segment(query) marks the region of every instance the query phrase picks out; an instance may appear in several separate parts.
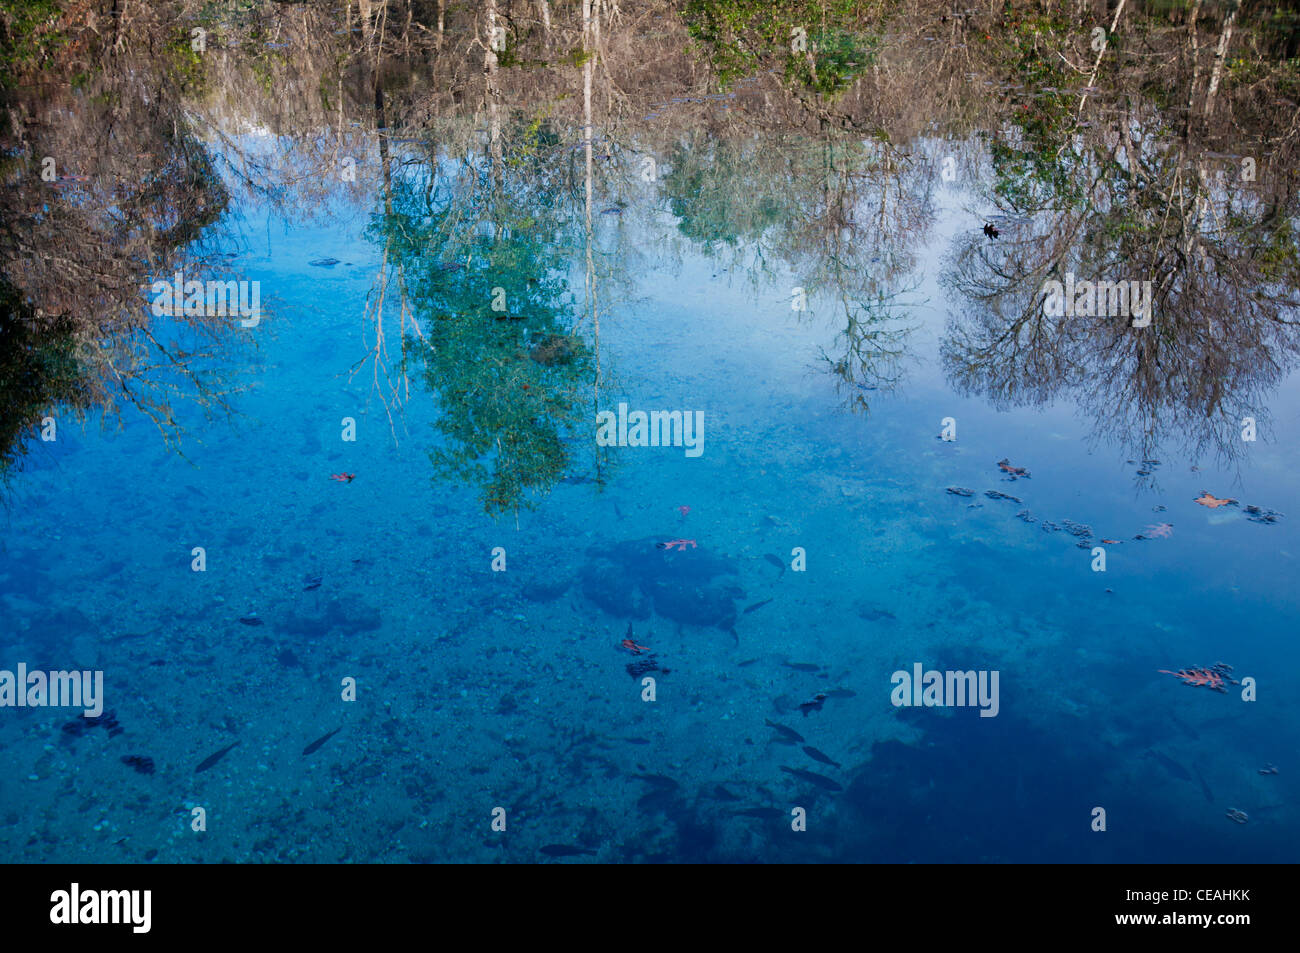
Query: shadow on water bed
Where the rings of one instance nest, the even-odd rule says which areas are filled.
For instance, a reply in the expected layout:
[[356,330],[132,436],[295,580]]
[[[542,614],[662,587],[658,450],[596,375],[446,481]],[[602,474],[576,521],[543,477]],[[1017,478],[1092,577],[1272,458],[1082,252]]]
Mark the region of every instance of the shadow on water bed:
[[673,549],[659,548],[666,537],[647,537],[611,544],[597,544],[587,550],[588,560],[580,571],[581,588],[587,598],[606,612],[617,617],[637,620],[648,619],[652,612],[666,619],[691,625],[732,631],[737,618],[736,601],[745,597],[745,591],[733,582],[739,574],[733,561],[696,545]]

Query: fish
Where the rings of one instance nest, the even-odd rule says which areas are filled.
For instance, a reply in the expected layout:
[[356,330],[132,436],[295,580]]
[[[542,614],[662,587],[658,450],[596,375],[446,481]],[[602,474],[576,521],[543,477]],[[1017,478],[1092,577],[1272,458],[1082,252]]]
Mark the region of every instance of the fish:
[[786,565],[780,558],[773,554],[764,554],[764,560],[772,564],[781,570],[781,576],[783,576],[786,569]]
[[324,745],[327,741],[341,730],[341,726],[329,732],[311,743],[304,748],[302,753],[304,756],[312,754]]
[[820,711],[822,708],[827,695],[823,693],[818,693],[813,699],[799,704],[798,708],[805,718],[812,711]]
[[805,672],[815,672],[820,671],[820,666],[812,663],[792,662],[786,661],[781,663],[786,667]]
[[898,618],[892,613],[888,611],[875,608],[863,608],[858,611],[858,615],[866,621],[878,621],[883,619],[894,620]]
[[796,743],[802,743],[806,740],[798,732],[784,725],[765,719],[765,726],[773,729],[785,737]]
[[1213,793],[1198,768],[1193,767],[1196,777],[1200,784],[1202,791],[1207,803],[1213,804],[1215,800]]
[[825,693],[828,698],[850,698],[856,696],[856,692],[849,689],[838,688],[830,690]]
[[249,626],[260,626],[264,624],[262,620],[258,616],[255,612],[244,617],[240,617],[238,621],[242,624]]
[[768,598],[745,608],[741,614],[748,614],[772,602],[773,598]]
[[133,767],[139,773],[152,775],[156,769],[152,758],[137,755],[121,756],[121,762]]
[[1169,773],[1176,778],[1190,782],[1193,780],[1192,775],[1180,764],[1167,756],[1155,751],[1152,749],[1148,749],[1147,756],[1155,760]]
[[956,486],[950,486],[946,488],[946,492],[949,494],[961,497],[973,497],[975,491],[968,488]]
[[741,817],[751,817],[765,820],[782,819],[787,816],[785,812],[780,809],[769,807],[754,807],[732,812],[732,816]]
[[313,574],[305,577],[303,591],[309,591],[317,589],[322,585],[322,574]]
[[838,768],[843,766],[832,759],[820,750],[810,746],[805,745],[802,750],[811,758],[816,761]]
[[345,473],[331,474],[330,479],[337,482],[343,482],[350,483],[354,480],[356,475],[352,473]]
[[622,647],[629,650],[634,654],[639,654],[643,651],[648,651],[648,647],[640,645],[630,638],[625,638],[621,643]]
[[677,510],[682,517],[686,517],[690,511],[690,507],[687,505],[684,505],[677,507]]
[[647,745],[651,744],[651,740],[641,737],[633,736],[631,737],[622,737],[618,739],[626,743],[638,745]]
[[550,844],[540,848],[540,853],[552,857],[565,857],[581,855],[596,855],[598,851],[590,849],[569,845]]
[[339,260],[331,257],[324,257],[308,261],[309,266],[322,267],[330,268],[339,263]]
[[236,741],[231,744],[211,754],[195,767],[195,773],[200,773],[214,766],[220,761],[235,747],[241,742]]
[[833,792],[839,792],[843,790],[842,786],[831,778],[806,770],[781,766],[781,770],[825,790]]

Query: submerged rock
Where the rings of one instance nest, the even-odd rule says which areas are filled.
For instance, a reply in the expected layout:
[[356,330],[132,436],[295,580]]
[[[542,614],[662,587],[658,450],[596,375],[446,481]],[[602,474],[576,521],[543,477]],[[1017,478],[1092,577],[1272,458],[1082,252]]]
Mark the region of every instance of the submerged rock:
[[706,548],[662,549],[656,547],[665,537],[648,537],[639,539],[591,547],[587,552],[589,559],[580,571],[579,579],[584,596],[610,614],[623,618],[646,619],[653,613],[668,619],[694,625],[731,630],[737,618],[737,599],[744,599],[745,593],[735,582],[737,572],[733,561],[709,552]]

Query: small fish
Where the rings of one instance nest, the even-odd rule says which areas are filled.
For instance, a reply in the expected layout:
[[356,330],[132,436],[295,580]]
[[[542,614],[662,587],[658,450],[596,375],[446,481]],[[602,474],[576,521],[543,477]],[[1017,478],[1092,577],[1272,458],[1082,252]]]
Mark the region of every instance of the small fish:
[[648,651],[648,647],[640,645],[630,638],[625,638],[621,643],[622,647],[630,651],[634,654],[639,654],[643,651]]
[[354,480],[356,475],[352,473],[345,473],[331,474],[330,479],[337,482],[341,482],[350,483]]
[[781,770],[827,791],[838,792],[843,790],[842,786],[831,778],[806,770],[781,766]]
[[949,494],[961,497],[973,497],[975,491],[968,488],[956,486],[950,486],[946,488],[946,492]]
[[676,508],[683,519],[688,515],[690,511],[690,507],[687,505],[683,505]]
[[828,696],[823,693],[818,693],[814,698],[806,702],[800,704],[798,707],[805,718],[812,711],[820,711],[824,705],[824,701]]
[[231,744],[217,751],[203,760],[195,769],[195,773],[200,773],[214,766],[220,761],[235,747],[241,742],[236,741]]
[[884,619],[892,620],[896,621],[897,617],[892,613],[886,610],[871,608],[867,608],[859,610],[859,615],[864,619],[868,621],[876,621]]
[[849,689],[838,688],[830,690],[825,693],[827,698],[850,698],[856,696],[856,692]]
[[338,264],[340,260],[330,257],[325,257],[312,260],[307,263],[311,266],[320,267],[324,267],[328,268]]
[[322,583],[322,574],[313,574],[305,577],[303,591],[311,591],[319,588]]
[[540,852],[546,856],[555,857],[567,857],[581,855],[596,855],[597,851],[570,845],[549,844],[540,848]]
[[152,775],[156,769],[152,759],[144,756],[131,755],[121,757],[121,762],[132,767],[139,773],[148,775]]
[[773,598],[768,598],[745,608],[742,614],[748,614],[772,602]]
[[617,739],[626,743],[638,745],[647,745],[651,744],[651,740],[641,737],[633,736],[631,737],[624,737]]
[[773,554],[764,554],[764,559],[781,570],[781,576],[783,576],[786,569],[786,565],[780,558]]
[[252,626],[260,626],[264,624],[262,620],[258,617],[257,613],[250,613],[248,616],[242,617],[237,620],[242,624]]
[[838,768],[843,766],[832,759],[820,750],[810,746],[805,745],[802,750],[811,758],[816,761]]
[[1169,757],[1153,750],[1149,749],[1147,752],[1147,757],[1154,759],[1170,774],[1176,778],[1190,782],[1194,779],[1191,774],[1180,764]]
[[1194,766],[1193,770],[1197,779],[1198,780],[1207,803],[1211,804],[1215,804],[1215,798],[1211,789],[1198,768]]
[[741,817],[748,817],[766,820],[783,819],[787,816],[785,812],[780,809],[768,807],[754,807],[732,812],[732,816]]
[[312,754],[323,746],[327,741],[341,730],[341,727],[331,731],[314,741],[304,748],[302,753],[304,756]]
[[793,662],[785,661],[783,665],[798,671],[809,672],[815,672],[820,671],[820,666],[811,663]]
[[798,732],[784,725],[765,719],[765,726],[773,729],[785,737],[796,743],[802,743],[806,740]]

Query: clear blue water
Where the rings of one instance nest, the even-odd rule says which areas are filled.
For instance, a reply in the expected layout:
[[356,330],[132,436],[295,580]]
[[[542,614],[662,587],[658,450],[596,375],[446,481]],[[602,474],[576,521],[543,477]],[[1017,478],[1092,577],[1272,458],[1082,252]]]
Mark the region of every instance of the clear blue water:
[[[338,199],[316,223],[291,222],[244,198],[214,234],[246,279],[260,280],[268,317],[210,364],[234,387],[232,417],[208,420],[181,401],[182,457],[136,412],[106,429],[61,417],[57,441],[36,444],[11,485],[0,557],[4,666],[100,668],[123,734],[62,732],[68,711],[13,708],[0,721],[0,857],[6,861],[534,861],[545,844],[575,845],[597,861],[1284,862],[1300,841],[1295,578],[1299,401],[1293,375],[1266,396],[1270,428],[1230,463],[1186,452],[1175,434],[1148,452],[1161,461],[1148,479],[1137,475],[1143,451],[1097,434],[1101,415],[1067,388],[1046,406],[999,408],[984,395],[958,393],[939,358],[956,308],[942,281],[946,254],[975,228],[964,192],[936,194],[933,222],[892,287],[908,287],[898,384],[867,391],[837,382],[820,355],[843,353],[838,302],[813,289],[806,313],[789,307],[797,274],[751,269],[753,246],[707,247],[651,194],[619,214],[598,215],[601,392],[585,391],[567,474],[528,509],[487,516],[479,488],[444,479],[430,466],[440,405],[418,372],[391,422],[368,365],[350,376],[375,334],[363,315],[381,262],[368,207]],[[724,558],[738,589],[734,626],[608,613],[584,588],[595,551],[638,540],[648,559]],[[704,411],[704,454],[630,446],[606,451],[594,483],[594,410],[635,408]],[[1000,710],[894,707],[890,675],[913,667],[1000,672]],[[1184,685],[1160,672],[1220,662],[1258,681],[1258,701]],[[1026,507],[1037,520],[1077,520],[1112,540],[1103,574],[1073,536],[1015,518]],[[652,703],[629,672],[628,625],[662,665]],[[565,246],[577,333],[594,346],[579,248]],[[1248,521],[1240,507],[1205,508],[1192,502],[1203,490],[1288,514],[1272,525]],[[839,765],[820,764],[765,723],[789,726]],[[699,550],[661,556],[652,541],[694,539]],[[820,773],[843,789],[832,793],[782,767]],[[789,565],[794,547],[806,550],[806,571],[782,570],[765,556]],[[120,757],[150,756],[155,774],[134,773]],[[1010,482],[996,464],[1005,457],[1032,476]],[[830,689],[843,690],[806,715],[797,706]],[[195,773],[205,756],[237,742],[214,767]],[[193,806],[207,809],[207,832],[190,830]],[[945,416],[957,419],[957,440],[937,440]],[[1133,539],[1159,522],[1173,526],[1166,538]],[[807,831],[789,829],[793,806],[807,809]],[[206,548],[206,572],[190,570],[194,546]],[[341,440],[343,417],[356,418],[356,442]],[[1093,808],[1106,809],[1107,830],[1091,830]],[[340,699],[346,677],[357,679],[356,701]],[[343,729],[309,755],[303,748],[336,727]],[[494,546],[505,548],[506,570],[492,571]],[[1022,504],[986,498],[986,489],[1017,495]],[[506,831],[491,829],[495,807],[505,808]],[[782,818],[746,816],[748,808],[778,809]]]

